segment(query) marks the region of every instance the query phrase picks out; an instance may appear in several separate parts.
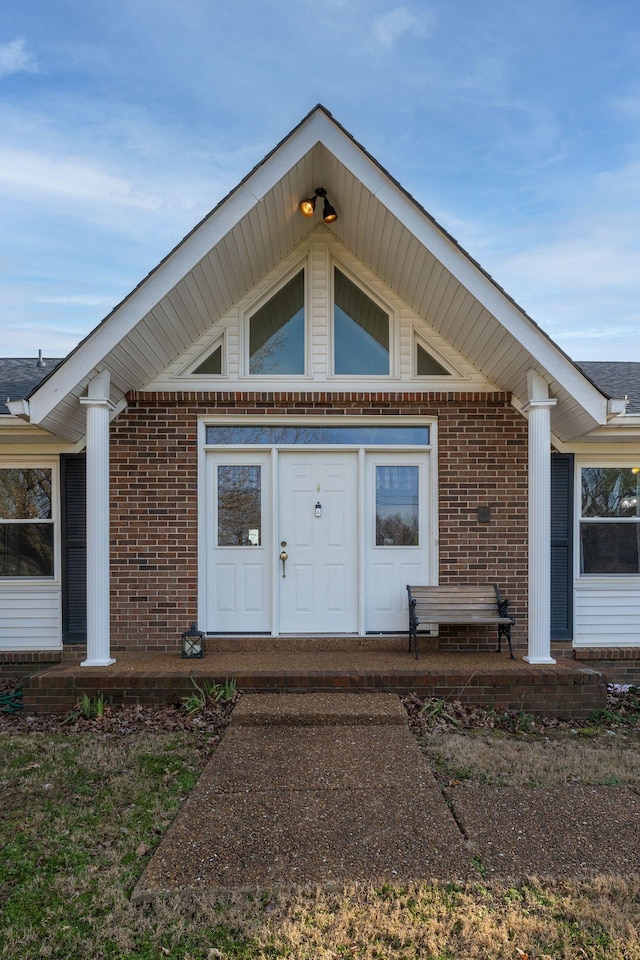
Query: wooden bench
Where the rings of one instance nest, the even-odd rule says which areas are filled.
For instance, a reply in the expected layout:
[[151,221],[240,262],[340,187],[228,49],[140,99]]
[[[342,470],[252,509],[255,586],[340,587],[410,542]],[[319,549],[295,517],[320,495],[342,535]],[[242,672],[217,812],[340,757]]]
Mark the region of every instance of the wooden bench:
[[417,638],[420,624],[490,625],[495,624],[498,628],[498,643],[497,652],[501,651],[502,636],[507,638],[511,659],[514,659],[511,642],[511,626],[516,622],[508,613],[509,600],[503,599],[497,584],[481,585],[465,585],[419,586],[407,585],[409,605],[409,651],[414,650],[416,659],[418,658]]

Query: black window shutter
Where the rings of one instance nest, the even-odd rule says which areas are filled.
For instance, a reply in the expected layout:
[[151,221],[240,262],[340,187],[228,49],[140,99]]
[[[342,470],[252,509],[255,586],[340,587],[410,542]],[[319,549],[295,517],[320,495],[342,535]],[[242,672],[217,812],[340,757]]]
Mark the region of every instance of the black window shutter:
[[86,643],[86,463],[84,455],[61,455],[61,492],[62,514],[61,534],[62,552],[62,614],[63,642],[68,643]]
[[572,546],[573,526],[573,499],[574,455],[553,452],[551,458],[551,640],[569,640],[573,638],[573,550]]

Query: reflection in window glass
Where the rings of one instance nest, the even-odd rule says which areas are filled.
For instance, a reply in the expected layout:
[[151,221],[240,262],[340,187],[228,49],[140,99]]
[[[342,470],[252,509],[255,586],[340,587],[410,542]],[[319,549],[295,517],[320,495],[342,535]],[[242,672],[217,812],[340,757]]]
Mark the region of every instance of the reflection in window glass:
[[334,274],[334,372],[338,375],[389,375],[389,316],[362,291],[336,268]]
[[0,577],[52,577],[54,573],[54,527],[52,519],[52,471],[48,469],[28,469],[13,468],[0,470],[0,544]]
[[640,505],[637,500],[640,487],[640,474],[633,473],[633,468],[582,468],[582,517],[633,517],[640,516]]
[[430,441],[430,429],[428,425],[420,426],[369,426],[365,427],[351,426],[265,426],[258,424],[249,426],[240,425],[228,426],[208,426],[206,430],[206,444],[279,444],[283,445],[301,444],[396,445],[428,445]]
[[640,548],[640,524],[606,523],[601,524],[587,522],[581,524],[581,571],[586,574],[638,574],[640,570],[639,564]]
[[580,530],[580,552],[581,574],[636,575],[640,573],[640,472],[632,468],[610,467],[606,468],[583,468],[581,472],[582,496]]
[[1,469],[0,474],[0,519],[38,519],[43,520],[51,518],[51,493],[52,475],[50,469]]
[[416,364],[416,372],[418,376],[450,376],[449,371],[441,364],[419,344],[416,344],[417,351]]
[[376,546],[417,546],[419,542],[419,466],[376,466]]
[[304,271],[301,271],[272,297],[266,304],[250,317],[249,325],[250,351],[249,374],[285,375],[305,373],[304,347]]
[[52,577],[54,573],[53,523],[18,523],[12,524],[0,523],[0,577]]
[[217,541],[219,546],[261,546],[261,468],[257,465],[219,465],[218,470],[218,526]]
[[220,375],[222,372],[222,346],[220,345],[195,369],[193,370],[192,375]]

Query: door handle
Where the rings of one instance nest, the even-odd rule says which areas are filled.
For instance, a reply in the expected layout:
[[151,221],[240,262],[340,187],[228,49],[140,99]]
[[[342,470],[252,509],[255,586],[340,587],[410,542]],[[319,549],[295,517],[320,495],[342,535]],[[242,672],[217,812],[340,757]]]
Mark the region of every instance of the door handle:
[[[282,563],[282,575],[283,579],[286,578],[286,562],[288,558],[287,552],[283,549],[280,554],[279,557]],[[283,546],[286,544],[282,544]]]

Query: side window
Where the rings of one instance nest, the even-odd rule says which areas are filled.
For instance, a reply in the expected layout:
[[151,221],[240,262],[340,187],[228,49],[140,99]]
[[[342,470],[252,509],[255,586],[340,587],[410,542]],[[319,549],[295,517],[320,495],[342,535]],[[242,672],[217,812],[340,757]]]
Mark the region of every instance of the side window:
[[582,467],[581,474],[580,561],[580,573],[585,574],[627,574],[636,575],[640,573],[640,467]]
[[390,375],[390,316],[338,269],[334,267],[334,316],[333,320],[334,360],[334,374],[339,375]]
[[265,304],[249,317],[249,374],[254,375],[303,375],[305,371],[305,322],[304,299],[304,269],[286,284]]
[[54,526],[52,504],[52,470],[33,468],[1,468],[0,473],[0,577],[54,577]]
[[415,364],[416,376],[421,377],[451,376],[450,372],[418,342],[415,343],[416,351]]
[[191,371],[191,374],[195,376],[200,375],[221,375],[223,371],[223,353],[222,344],[218,344],[213,350],[196,368]]

